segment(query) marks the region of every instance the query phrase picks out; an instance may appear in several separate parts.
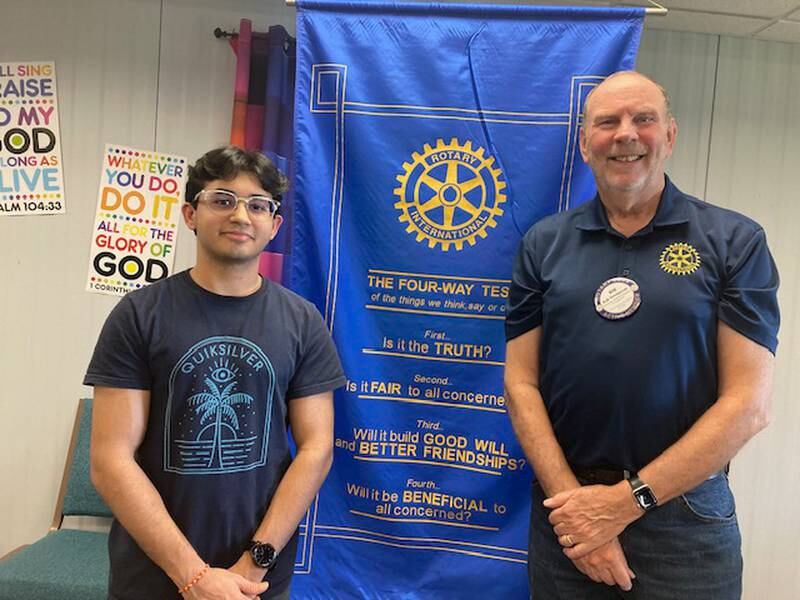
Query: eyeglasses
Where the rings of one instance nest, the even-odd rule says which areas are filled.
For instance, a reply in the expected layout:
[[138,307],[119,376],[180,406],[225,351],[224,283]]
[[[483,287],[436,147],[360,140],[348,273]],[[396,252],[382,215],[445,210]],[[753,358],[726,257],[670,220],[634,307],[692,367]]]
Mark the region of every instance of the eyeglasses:
[[202,200],[215,212],[221,214],[230,214],[236,211],[239,202],[244,202],[249,216],[254,219],[265,219],[269,217],[274,217],[281,204],[270,196],[262,195],[254,195],[247,198],[238,197],[235,193],[222,189],[213,189],[211,190],[202,190],[195,195],[194,200],[198,201]]

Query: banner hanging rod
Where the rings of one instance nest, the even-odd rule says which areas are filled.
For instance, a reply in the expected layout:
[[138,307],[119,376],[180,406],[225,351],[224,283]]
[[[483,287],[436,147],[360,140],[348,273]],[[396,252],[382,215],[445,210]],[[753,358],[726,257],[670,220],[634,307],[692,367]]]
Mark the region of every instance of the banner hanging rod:
[[[663,16],[668,13],[668,9],[660,4],[652,0],[647,1],[653,6],[645,7],[645,14],[648,15],[659,16]],[[285,0],[287,6],[292,7],[296,7],[296,0]]]

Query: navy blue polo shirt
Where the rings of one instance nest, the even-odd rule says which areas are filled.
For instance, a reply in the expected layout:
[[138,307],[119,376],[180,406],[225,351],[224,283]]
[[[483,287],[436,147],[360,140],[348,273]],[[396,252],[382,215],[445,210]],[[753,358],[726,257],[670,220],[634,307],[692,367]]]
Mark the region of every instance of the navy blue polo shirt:
[[[778,274],[761,226],[741,214],[705,203],[678,190],[668,179],[653,221],[628,239],[611,228],[599,197],[575,209],[546,218],[533,226],[524,237],[516,259],[508,304],[505,336],[510,340],[541,325],[540,389],[558,440],[570,463],[583,466],[601,466],[639,470],[681,437],[717,399],[717,338],[718,320],[775,353],[780,316],[777,302]],[[615,276],[627,277],[638,283],[642,305],[632,316],[618,320],[608,320],[596,312],[593,298],[600,284]]]

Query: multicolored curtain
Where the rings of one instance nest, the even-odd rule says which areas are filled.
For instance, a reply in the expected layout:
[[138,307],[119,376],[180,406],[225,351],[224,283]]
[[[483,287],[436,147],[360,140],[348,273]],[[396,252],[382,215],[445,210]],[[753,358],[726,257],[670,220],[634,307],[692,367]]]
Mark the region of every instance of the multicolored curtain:
[[[278,167],[291,181],[293,177],[293,141],[292,128],[294,108],[295,66],[296,42],[282,26],[273,26],[265,33],[253,32],[251,20],[242,18],[238,35],[232,38],[231,43],[237,57],[234,104],[230,143],[251,150],[260,150],[274,161]],[[288,254],[291,245],[292,215],[294,193],[291,188],[284,197],[281,212],[286,221],[279,234],[262,254],[260,264],[260,271],[262,275],[278,282],[282,281],[284,265],[289,265]]]

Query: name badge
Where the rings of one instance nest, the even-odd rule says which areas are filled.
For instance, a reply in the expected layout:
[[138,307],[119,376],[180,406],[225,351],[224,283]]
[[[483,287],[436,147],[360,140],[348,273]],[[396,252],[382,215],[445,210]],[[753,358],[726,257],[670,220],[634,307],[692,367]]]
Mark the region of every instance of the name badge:
[[595,294],[594,301],[596,311],[604,318],[610,320],[619,320],[630,316],[636,312],[641,304],[641,297],[638,284],[631,279],[624,277],[615,277],[607,280],[600,285]]

